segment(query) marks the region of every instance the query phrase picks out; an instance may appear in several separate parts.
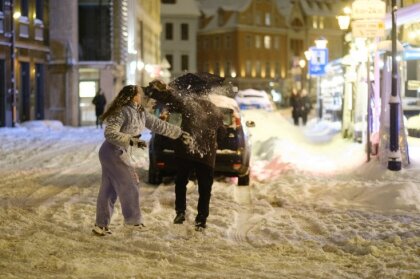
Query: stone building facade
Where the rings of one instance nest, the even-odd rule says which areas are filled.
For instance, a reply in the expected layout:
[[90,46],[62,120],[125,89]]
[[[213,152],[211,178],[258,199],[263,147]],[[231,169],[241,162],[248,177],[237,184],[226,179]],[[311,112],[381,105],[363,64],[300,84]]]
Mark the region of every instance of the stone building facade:
[[15,126],[20,122],[45,118],[45,105],[47,97],[45,91],[47,66],[50,57],[49,36],[49,5],[47,1],[38,1],[32,0],[24,1],[0,0],[0,127],[7,126]]
[[307,66],[301,67],[298,62],[305,59],[304,52],[314,44],[314,40],[321,36],[328,40],[329,54],[329,59],[332,60],[343,56],[343,33],[339,28],[336,17],[350,1],[330,0],[239,0],[235,1],[227,0],[200,0],[200,6],[201,14],[198,35],[198,71],[207,71],[227,77],[241,89],[248,88],[262,89],[268,91],[275,87],[287,91],[297,82],[301,85],[306,79]]

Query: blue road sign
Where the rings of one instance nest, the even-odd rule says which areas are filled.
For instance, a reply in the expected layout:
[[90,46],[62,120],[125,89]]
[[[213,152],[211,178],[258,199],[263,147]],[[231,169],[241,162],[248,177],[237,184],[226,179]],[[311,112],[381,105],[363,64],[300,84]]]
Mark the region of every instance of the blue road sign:
[[309,74],[312,76],[321,76],[325,74],[325,68],[328,63],[328,49],[326,48],[310,48],[311,54],[311,58],[309,62]]

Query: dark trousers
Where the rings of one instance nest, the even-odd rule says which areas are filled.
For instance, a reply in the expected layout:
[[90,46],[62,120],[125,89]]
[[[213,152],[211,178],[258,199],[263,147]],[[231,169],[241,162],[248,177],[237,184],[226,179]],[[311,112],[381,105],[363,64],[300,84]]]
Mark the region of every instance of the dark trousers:
[[209,208],[213,179],[214,169],[208,165],[196,162],[189,160],[178,158],[177,161],[177,167],[178,169],[175,181],[175,192],[176,196],[175,205],[175,210],[178,212],[184,212],[186,209],[186,187],[191,173],[194,171],[198,182],[199,198],[197,208],[198,213],[196,220],[201,221],[205,221],[209,214]]

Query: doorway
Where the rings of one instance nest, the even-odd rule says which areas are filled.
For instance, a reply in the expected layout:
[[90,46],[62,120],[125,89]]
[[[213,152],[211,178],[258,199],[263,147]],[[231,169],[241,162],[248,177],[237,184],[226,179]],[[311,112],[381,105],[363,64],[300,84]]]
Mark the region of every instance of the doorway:
[[45,66],[42,64],[36,64],[35,67],[36,84],[35,99],[35,119],[39,120],[44,119],[44,90],[45,70]]
[[30,111],[31,107],[30,92],[30,66],[28,62],[22,62],[20,63],[21,69],[21,84],[20,89],[21,93],[20,95],[21,97],[19,113],[20,113],[20,122],[22,122],[30,120]]

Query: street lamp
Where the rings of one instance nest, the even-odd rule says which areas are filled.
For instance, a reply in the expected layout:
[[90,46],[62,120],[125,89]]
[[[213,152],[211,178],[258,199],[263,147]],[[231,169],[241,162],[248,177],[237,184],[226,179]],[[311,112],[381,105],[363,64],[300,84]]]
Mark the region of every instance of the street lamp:
[[343,10],[343,14],[337,16],[338,23],[341,30],[346,30],[348,29],[350,25],[350,21],[351,17],[350,18],[351,10],[349,7],[345,7]]
[[400,104],[398,96],[398,64],[396,59],[397,45],[396,12],[398,8],[396,0],[392,0],[392,8],[391,12],[392,22],[391,34],[392,48],[392,71],[391,90],[391,94],[389,103],[390,107],[390,148],[388,164],[388,169],[394,171],[401,171],[401,153],[399,148],[400,108]]
[[[318,116],[320,121],[322,119],[323,111],[323,104],[321,90],[321,84],[320,77],[318,74],[317,79],[317,92]],[[317,49],[327,50],[327,46],[328,40],[324,37],[322,36],[314,40],[315,44]],[[324,57],[324,60],[327,61],[328,59],[328,57]],[[320,57],[316,57],[316,59],[320,60]],[[324,55],[327,56],[327,55],[328,54]]]
[[323,49],[327,48],[327,46],[328,40],[324,37],[322,36],[318,38],[314,41],[317,48]]

